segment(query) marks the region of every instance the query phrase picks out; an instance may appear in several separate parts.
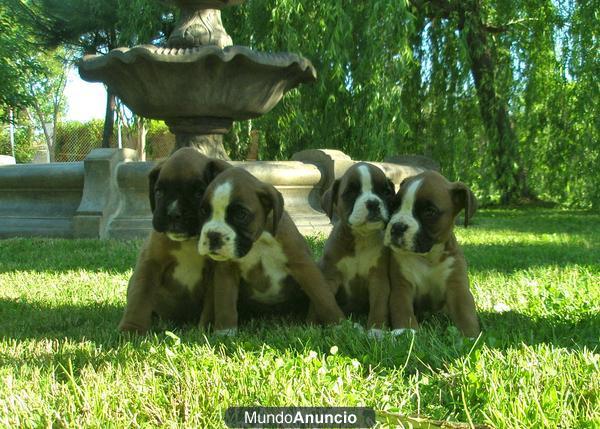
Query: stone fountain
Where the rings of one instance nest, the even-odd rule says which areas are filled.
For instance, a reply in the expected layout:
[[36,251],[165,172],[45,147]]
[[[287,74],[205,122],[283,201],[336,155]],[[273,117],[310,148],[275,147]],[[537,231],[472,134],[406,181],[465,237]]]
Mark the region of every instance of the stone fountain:
[[243,46],[234,46],[221,21],[221,8],[241,4],[245,0],[172,0],[181,10],[180,18],[165,47],[149,45],[115,49],[106,55],[87,55],[79,65],[80,76],[86,81],[106,83],[132,111],[147,118],[164,120],[176,138],[176,149],[186,146],[194,146],[206,155],[228,159],[221,137],[229,131],[234,121],[256,118],[270,111],[281,99],[284,93],[302,83],[316,81],[316,72],[310,61],[299,55],[291,53],[260,53]]
[[[143,46],[116,49],[105,55],[84,57],[79,66],[80,74],[85,80],[103,82],[130,108],[141,116],[164,120],[176,136],[176,148],[191,146],[210,156],[228,159],[222,140],[234,121],[256,118],[270,111],[291,88],[316,80],[316,71],[308,59],[293,53],[260,53],[243,46],[234,46],[221,21],[221,8],[241,4],[244,0],[173,0],[181,9],[181,16],[165,47]],[[155,164],[151,162],[138,162],[138,153],[131,149],[93,149],[82,162],[14,165],[0,165],[0,237],[37,236],[108,238],[136,238],[146,236],[151,228],[151,213],[148,201],[148,173]],[[231,162],[262,180],[272,184],[284,195],[286,209],[303,234],[327,233],[331,226],[319,203],[321,194],[356,161],[336,150],[317,149],[298,152],[288,161]],[[405,177],[427,168],[396,159],[391,163],[376,163],[397,185]]]

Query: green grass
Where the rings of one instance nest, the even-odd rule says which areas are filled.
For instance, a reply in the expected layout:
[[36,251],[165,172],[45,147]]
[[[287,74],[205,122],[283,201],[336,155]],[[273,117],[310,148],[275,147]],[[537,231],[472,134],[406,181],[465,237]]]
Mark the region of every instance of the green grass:
[[[124,304],[126,285],[141,242],[25,239],[0,240],[0,427],[156,426],[223,427],[222,412],[231,405],[366,405],[382,411],[439,420],[482,423],[501,428],[536,427],[600,427],[600,214],[540,209],[532,210],[491,210],[478,212],[473,228],[456,230],[470,264],[471,281],[485,332],[476,343],[464,340],[443,316],[428,321],[414,338],[370,340],[347,324],[341,327],[322,329],[295,325],[288,322],[258,321],[243,327],[237,338],[209,338],[195,328],[176,330],[163,322],[147,337],[129,338],[115,332]],[[321,241],[312,240],[316,253],[320,252]]]

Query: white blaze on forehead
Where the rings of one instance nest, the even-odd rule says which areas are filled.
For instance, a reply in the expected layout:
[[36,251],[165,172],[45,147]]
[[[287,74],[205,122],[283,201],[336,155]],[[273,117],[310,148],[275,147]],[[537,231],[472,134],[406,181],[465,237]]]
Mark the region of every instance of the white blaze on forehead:
[[392,242],[391,231],[394,225],[399,224],[404,224],[407,228],[402,237],[402,241],[397,245],[403,249],[411,251],[414,250],[414,239],[420,227],[418,222],[414,217],[413,210],[416,199],[417,192],[421,185],[423,179],[418,179],[409,184],[407,189],[402,198],[400,209],[393,214],[387,227],[384,239],[384,243],[389,246]]
[[232,186],[230,182],[226,182],[216,187],[211,200],[212,211],[212,215],[211,220],[216,220],[225,221],[226,210],[228,205],[230,201],[231,196]]
[[223,244],[220,249],[216,249],[218,255],[216,259],[230,259],[235,257],[235,232],[226,222],[226,212],[230,202],[233,185],[229,182],[225,182],[216,187],[210,200],[212,211],[210,219],[202,228],[198,248],[200,254],[211,256],[210,243],[207,234],[211,232],[221,234]]
[[360,172],[362,194],[363,193],[372,192],[372,180],[371,175],[367,166],[366,165],[362,165],[358,167],[359,174]]
[[383,219],[387,221],[388,215],[387,210],[381,198],[373,192],[373,185],[371,173],[367,165],[360,165],[357,169],[359,173],[361,185],[361,193],[355,201],[352,212],[348,219],[349,223],[354,226],[360,226],[366,223],[369,213],[367,203],[371,201],[377,201],[379,205],[380,214]]
[[412,216],[412,213],[416,197],[416,194],[422,183],[422,179],[418,179],[410,184],[408,188],[403,197],[401,206],[400,211],[402,213],[410,213]]

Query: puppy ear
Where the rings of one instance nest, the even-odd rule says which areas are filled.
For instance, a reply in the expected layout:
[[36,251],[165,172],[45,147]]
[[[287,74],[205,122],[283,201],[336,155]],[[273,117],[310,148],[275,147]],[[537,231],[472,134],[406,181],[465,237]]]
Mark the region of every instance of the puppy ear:
[[273,186],[269,184],[265,184],[259,193],[259,198],[267,216],[272,210],[273,226],[272,233],[274,237],[277,233],[277,230],[284,211],[284,200],[282,194]]
[[456,214],[457,214],[463,209],[465,210],[464,219],[464,226],[467,227],[477,208],[477,201],[471,190],[462,182],[454,182],[451,189],[452,199],[454,203]]
[[396,193],[395,186],[394,182],[391,179],[387,178],[386,187],[386,195],[388,196],[387,201],[387,202],[389,206],[392,202],[394,198]]
[[165,161],[161,161],[151,170],[148,176],[149,182],[149,198],[151,210],[153,213],[155,209],[155,186],[161,169],[164,162]]
[[213,181],[217,175],[226,169],[232,166],[226,162],[222,160],[216,159],[212,159],[205,165],[204,173],[203,177],[206,184],[207,185]]
[[335,205],[336,200],[337,202],[338,192],[340,183],[340,179],[337,179],[327,191],[322,195],[321,200],[321,206],[329,218],[332,219],[333,217],[333,212]]

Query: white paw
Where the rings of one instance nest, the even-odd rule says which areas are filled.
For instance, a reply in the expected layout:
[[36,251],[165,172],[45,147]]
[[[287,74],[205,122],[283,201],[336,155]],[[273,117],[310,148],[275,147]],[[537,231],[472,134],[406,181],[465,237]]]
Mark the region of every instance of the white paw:
[[365,330],[363,326],[356,322],[354,323],[353,324],[353,328],[355,328],[356,329],[364,332]]
[[415,329],[407,328],[398,328],[400,329],[395,329],[391,331],[391,335],[395,337],[399,336],[405,333],[412,333],[413,335],[416,334],[416,330]]
[[377,339],[378,340],[382,339],[384,335],[384,331],[382,329],[372,328],[370,330],[369,328],[368,334],[367,334],[369,338]]
[[230,329],[226,329],[216,330],[215,329],[214,334],[218,336],[230,336],[228,337],[235,336],[237,333],[237,328],[228,328]]

